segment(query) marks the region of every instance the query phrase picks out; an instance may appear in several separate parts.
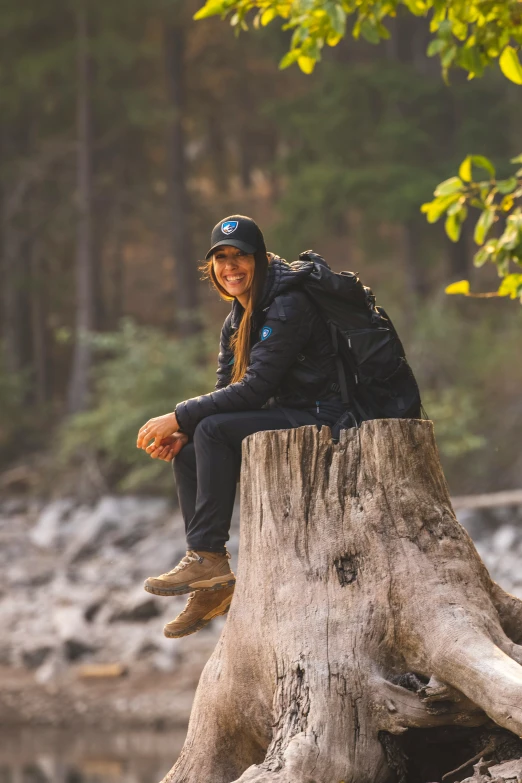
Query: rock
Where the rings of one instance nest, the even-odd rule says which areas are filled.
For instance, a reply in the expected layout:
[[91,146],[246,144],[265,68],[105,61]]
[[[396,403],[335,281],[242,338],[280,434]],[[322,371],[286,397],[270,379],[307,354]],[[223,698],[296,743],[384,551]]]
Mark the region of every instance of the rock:
[[147,537],[147,531],[145,527],[140,528],[135,528],[129,531],[124,532],[113,540],[113,545],[119,548],[127,550],[131,549],[140,541]]
[[132,606],[115,611],[109,618],[109,623],[122,622],[143,622],[162,615],[162,610],[159,606],[157,601],[151,596],[144,596]]
[[85,507],[77,511],[69,526],[71,530],[72,536],[65,553],[65,558],[70,564],[74,564],[83,559],[94,556],[103,544],[109,532],[118,530],[120,519],[118,513],[118,503],[114,498],[106,497],[101,500],[95,508],[91,509]]
[[22,651],[21,657],[26,668],[31,669],[38,669],[44,662],[52,651],[52,646],[40,646],[32,649]]
[[88,605],[84,612],[84,619],[90,623],[94,621],[103,604],[101,601],[95,601]]
[[22,514],[27,512],[30,503],[28,496],[24,493],[4,499],[0,502],[0,514],[8,517]]
[[121,498],[112,496],[102,497],[94,508],[83,508],[76,513],[69,526],[72,539],[67,549],[66,558],[72,564],[92,556],[106,543],[119,548],[129,549],[146,536],[152,525],[165,517],[168,506],[167,500],[161,498],[145,499],[130,497]]
[[84,658],[88,655],[92,654],[96,649],[92,642],[92,637],[86,625],[83,612],[81,606],[62,606],[55,609],[53,618],[54,624],[57,634],[63,645],[63,656],[66,661],[73,662]]
[[[165,639],[162,626],[177,615],[185,605],[186,597],[167,599],[150,596],[141,588],[145,577],[165,572],[174,566],[185,553],[184,524],[180,512],[172,509],[164,498],[106,495],[91,505],[80,505],[75,498],[55,500],[42,507],[34,500],[1,500],[0,505],[0,626],[3,630],[0,663],[31,669],[39,682],[50,683],[65,674],[76,662],[97,667],[118,660],[133,672],[172,671],[179,666],[202,666],[223,625],[224,619],[216,619],[202,632],[180,640]],[[511,507],[505,514],[493,513],[491,509],[459,510],[459,518],[478,541],[477,546],[493,577],[506,589],[522,596],[522,536],[518,534],[522,508]],[[235,508],[228,547],[235,565],[239,541],[238,507]]]
[[46,685],[52,682],[63,674],[67,668],[67,664],[60,654],[56,654],[49,657],[35,673],[35,678],[36,682],[42,685]]
[[64,656],[67,661],[74,662],[81,659],[94,652],[95,648],[85,642],[75,639],[67,639],[64,644]]
[[53,617],[53,624],[60,641],[67,641],[76,638],[80,639],[89,637],[89,632],[84,619],[84,615],[81,606],[73,605],[62,605],[54,608]]
[[62,526],[74,507],[74,502],[70,499],[62,499],[54,501],[45,507],[38,518],[37,522],[30,534],[31,541],[37,546],[43,549],[51,549],[57,546],[59,542]]
[[517,530],[513,525],[507,524],[502,526],[496,531],[491,540],[491,546],[494,552],[502,555],[511,551],[520,535]]

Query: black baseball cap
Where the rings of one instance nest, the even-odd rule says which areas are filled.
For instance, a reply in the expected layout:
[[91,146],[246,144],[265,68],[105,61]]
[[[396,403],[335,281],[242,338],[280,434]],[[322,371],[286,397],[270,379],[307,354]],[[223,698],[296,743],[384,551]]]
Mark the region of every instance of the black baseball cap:
[[240,215],[232,215],[217,223],[212,232],[211,237],[211,247],[206,255],[206,260],[210,257],[216,248],[220,246],[233,246],[249,254],[252,254],[259,250],[266,250],[264,238],[260,229],[253,219]]

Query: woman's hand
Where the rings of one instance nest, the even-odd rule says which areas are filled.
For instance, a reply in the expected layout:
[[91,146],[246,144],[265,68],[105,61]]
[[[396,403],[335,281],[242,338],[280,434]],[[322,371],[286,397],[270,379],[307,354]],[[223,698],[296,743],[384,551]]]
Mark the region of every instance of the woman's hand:
[[173,435],[163,439],[157,447],[154,443],[149,445],[145,450],[153,459],[160,459],[168,462],[172,461],[175,457],[187,443],[189,439],[185,433],[178,432]]
[[140,428],[137,440],[137,448],[143,448],[145,451],[153,438],[156,446],[159,446],[162,440],[171,436],[179,430],[179,426],[175,412],[174,412],[150,419],[147,423]]

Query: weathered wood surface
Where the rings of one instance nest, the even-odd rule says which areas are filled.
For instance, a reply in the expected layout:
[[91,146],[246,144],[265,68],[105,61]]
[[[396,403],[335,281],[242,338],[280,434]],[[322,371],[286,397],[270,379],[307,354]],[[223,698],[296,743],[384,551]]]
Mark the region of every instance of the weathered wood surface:
[[[286,431],[258,433],[244,441],[241,492],[241,543],[235,596],[223,634],[200,679],[184,750],[163,783],[379,783],[408,776],[393,759],[393,737],[435,727],[504,727],[518,737],[522,734],[522,603],[493,583],[467,533],[455,519],[438,456],[431,421],[380,420],[365,423],[359,430],[345,430],[338,445],[332,444],[328,428],[305,427]],[[473,772],[469,765],[459,779]]]

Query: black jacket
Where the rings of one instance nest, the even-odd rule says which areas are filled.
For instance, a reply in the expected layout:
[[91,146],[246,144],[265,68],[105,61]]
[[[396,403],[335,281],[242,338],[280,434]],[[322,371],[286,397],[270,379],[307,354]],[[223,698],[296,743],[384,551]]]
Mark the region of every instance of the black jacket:
[[313,263],[304,264],[296,271],[278,256],[273,256],[269,266],[262,299],[252,318],[252,345],[248,370],[240,382],[230,383],[233,355],[229,345],[232,334],[238,328],[244,309],[236,299],[222,328],[216,389],[211,393],[179,403],[175,410],[181,430],[191,436],[198,423],[207,416],[219,413],[254,410],[266,407],[281,406],[325,411],[324,420],[336,421],[343,409],[337,384],[337,374],[332,345],[327,328],[314,304],[300,286],[313,269]]

